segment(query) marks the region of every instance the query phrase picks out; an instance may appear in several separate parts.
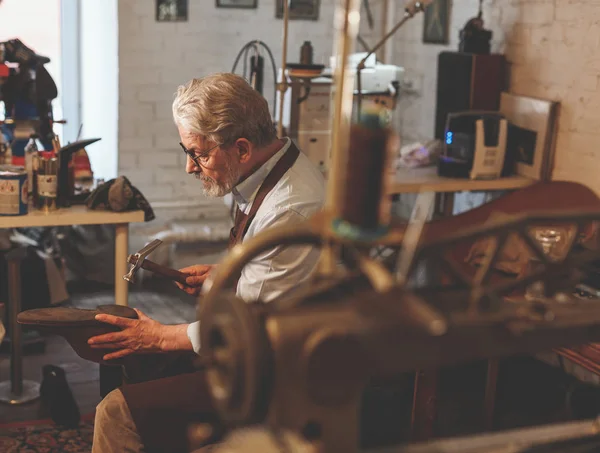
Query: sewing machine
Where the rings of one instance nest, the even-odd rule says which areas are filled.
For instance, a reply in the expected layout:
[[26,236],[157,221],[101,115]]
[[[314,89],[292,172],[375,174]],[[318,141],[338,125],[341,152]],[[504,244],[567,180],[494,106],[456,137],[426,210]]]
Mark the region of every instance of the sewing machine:
[[[600,197],[581,184],[560,182],[539,183],[464,214],[426,223],[426,202],[409,223],[393,224],[384,216],[386,154],[391,134],[381,110],[360,117],[355,125],[350,120],[355,91],[351,65],[334,67],[336,85],[331,122],[326,123],[327,81],[314,80],[319,100],[304,106],[321,113],[320,133],[331,130],[331,162],[323,161],[329,173],[326,205],[322,213],[299,225],[272,229],[235,247],[217,267],[199,300],[200,338],[210,394],[222,422],[231,427],[260,426],[268,438],[276,440],[273,451],[298,451],[285,440],[289,433],[307,451],[330,453],[355,453],[362,451],[358,427],[362,394],[369,381],[474,360],[536,352],[600,340],[600,307],[564,295],[584,277],[586,267],[600,257],[594,226],[600,221]],[[246,304],[228,289],[246,262],[278,245],[312,244],[322,250],[318,268],[310,283],[267,304]],[[347,26],[358,14],[358,2],[347,2],[337,10],[346,20],[336,22],[339,43],[350,43],[356,38],[356,27]],[[391,262],[374,259],[370,251],[378,246],[398,249],[397,259]],[[437,277],[418,286],[415,272],[425,261]],[[596,422],[588,422],[583,429],[558,429],[567,437],[576,437],[588,427],[590,436],[597,436]],[[422,9],[428,2],[409,2],[403,22]],[[432,446],[388,449],[388,451],[444,451],[443,445]],[[290,114],[291,130],[300,137],[301,115]],[[499,444],[473,441],[468,448],[485,451]],[[339,45],[338,61],[348,61],[350,45]],[[303,108],[298,93],[288,101],[292,112]],[[511,264],[515,249],[523,259]]]

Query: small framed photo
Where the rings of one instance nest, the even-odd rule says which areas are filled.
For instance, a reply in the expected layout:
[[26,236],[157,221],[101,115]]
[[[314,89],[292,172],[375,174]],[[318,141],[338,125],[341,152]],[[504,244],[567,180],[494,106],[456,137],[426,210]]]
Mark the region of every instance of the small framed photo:
[[449,44],[449,32],[451,0],[434,0],[424,11],[423,43],[438,44]]
[[188,20],[188,0],[156,0],[156,22],[182,22]]
[[219,8],[236,8],[253,9],[257,8],[258,0],[216,0],[216,6]]
[[276,0],[276,18],[283,18],[284,12],[284,1],[289,1],[288,6],[288,14],[290,20],[318,20],[319,16],[320,0]]
[[512,129],[509,134],[510,144],[516,151],[516,174],[537,180],[547,180],[551,177],[554,152],[556,125],[559,107],[558,102],[517,95],[504,92],[501,95],[500,111],[511,124]]

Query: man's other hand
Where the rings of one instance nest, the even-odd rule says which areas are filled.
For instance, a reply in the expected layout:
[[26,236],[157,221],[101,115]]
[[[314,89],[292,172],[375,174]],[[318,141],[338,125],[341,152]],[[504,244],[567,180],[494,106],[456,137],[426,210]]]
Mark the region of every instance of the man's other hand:
[[104,355],[103,359],[106,360],[121,358],[134,353],[150,353],[161,352],[165,350],[163,344],[167,335],[165,331],[168,327],[150,318],[138,309],[135,309],[138,315],[138,319],[132,319],[114,316],[107,314],[100,314],[96,315],[95,320],[120,327],[121,331],[113,332],[93,337],[88,340],[88,344],[95,349],[113,349],[117,351]]
[[191,295],[196,296],[200,293],[203,283],[208,277],[210,272],[214,267],[214,265],[195,265],[187,267],[178,270],[181,272],[188,275],[185,285],[178,282],[175,283],[180,289]]

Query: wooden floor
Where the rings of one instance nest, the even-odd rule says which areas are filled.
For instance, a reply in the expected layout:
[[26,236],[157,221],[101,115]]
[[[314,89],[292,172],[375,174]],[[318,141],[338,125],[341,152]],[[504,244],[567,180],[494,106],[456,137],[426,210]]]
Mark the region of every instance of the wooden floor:
[[[25,379],[41,382],[43,366],[49,364],[59,366],[65,370],[69,384],[82,415],[93,413],[96,405],[100,402],[99,377],[99,368],[97,364],[79,358],[62,337],[52,336],[46,338],[46,348],[44,354],[29,354],[23,358],[23,371]],[[150,317],[166,324],[188,323],[195,320],[195,299],[179,291],[170,284],[158,281],[149,283],[144,290],[131,291],[129,299],[130,306],[140,309]],[[39,419],[39,401],[17,406],[0,403],[0,423],[6,423]],[[114,303],[114,296],[111,290],[96,292],[80,292],[73,294],[68,305],[83,308],[93,308],[99,305]],[[3,353],[0,357],[0,381],[10,380],[10,357]]]

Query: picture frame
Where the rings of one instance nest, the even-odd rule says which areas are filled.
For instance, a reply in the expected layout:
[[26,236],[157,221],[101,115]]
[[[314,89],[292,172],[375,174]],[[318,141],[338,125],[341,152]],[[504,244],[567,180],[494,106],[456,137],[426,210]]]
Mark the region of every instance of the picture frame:
[[449,32],[450,22],[451,0],[435,0],[424,10],[423,33],[423,43],[430,44],[449,44]]
[[226,8],[247,9],[256,9],[258,6],[258,0],[216,0],[216,8]]
[[188,0],[156,0],[156,22],[184,22],[188,20],[188,13],[189,9],[188,4]]
[[289,1],[288,14],[290,20],[312,20],[316,21],[319,19],[320,5],[320,0],[276,0],[276,18],[281,19],[283,18],[284,1]]
[[559,102],[501,92],[500,111],[511,124],[510,139],[508,146],[513,146],[517,148],[516,163],[516,173],[521,176],[543,181],[551,178],[554,156],[554,152],[558,113],[560,104]]

